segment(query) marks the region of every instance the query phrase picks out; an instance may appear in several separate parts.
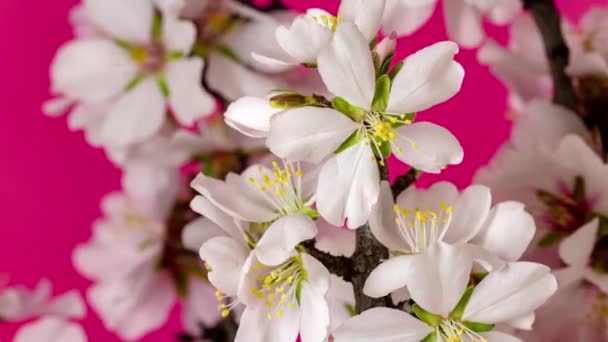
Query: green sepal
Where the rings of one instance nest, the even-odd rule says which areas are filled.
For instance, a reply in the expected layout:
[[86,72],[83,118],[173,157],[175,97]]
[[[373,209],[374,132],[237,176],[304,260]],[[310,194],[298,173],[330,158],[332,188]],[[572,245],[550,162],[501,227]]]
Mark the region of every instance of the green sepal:
[[319,212],[309,207],[306,207],[302,209],[302,213],[314,220],[318,219],[320,216]]
[[295,296],[298,304],[299,306],[301,303],[301,297],[302,287],[303,281],[298,281],[297,285],[296,286]]
[[201,44],[195,44],[192,50],[192,54],[195,56],[196,56],[200,57],[204,59],[208,57],[210,51],[209,50],[207,47]]
[[429,312],[420,307],[418,304],[414,304],[412,308],[413,313],[421,320],[427,324],[433,327],[436,327],[440,325],[443,320],[444,319],[440,316]]
[[425,338],[420,341],[422,342],[436,342],[437,340],[437,334],[438,333],[434,332],[425,337]]
[[179,51],[172,51],[167,54],[167,59],[171,61],[172,61],[184,58],[185,56],[185,54],[183,52]]
[[166,79],[162,75],[158,75],[157,78],[157,83],[164,97],[169,97],[170,95],[170,90]]
[[[417,113],[404,113],[406,114],[401,114],[399,115],[404,115],[404,119],[401,121],[405,121],[408,120],[413,123],[415,120],[417,116]],[[394,122],[396,123],[391,123],[391,126],[394,128],[400,127],[406,124],[402,122]],[[400,120],[402,119],[400,118],[399,118]]]
[[152,25],[152,36],[155,41],[160,41],[162,38],[162,28],[163,20],[161,16],[159,15],[154,15]]
[[332,106],[338,111],[344,114],[353,120],[358,122],[362,122],[365,116],[365,110],[351,104],[342,98],[340,97],[335,97],[332,101]]
[[388,141],[383,141],[379,146],[379,150],[374,149],[374,153],[377,157],[381,159],[385,159],[389,157],[391,155],[392,151],[392,147],[390,142]]
[[490,324],[475,322],[466,322],[466,321],[461,323],[471,330],[477,333],[481,333],[488,332],[493,330],[495,326],[495,324]]
[[117,39],[113,41],[115,42],[114,43],[121,48],[128,51],[129,52],[132,50],[133,46],[129,43],[123,40]]
[[393,81],[397,75],[401,70],[403,68],[404,62],[405,61],[401,61],[397,64],[396,64],[394,68],[388,74],[391,81]]
[[314,69],[315,69],[319,66],[315,63],[302,63],[301,65],[307,68]]
[[449,315],[449,318],[460,321],[464,312],[465,308],[469,301],[474,290],[474,286],[469,286],[464,293],[460,300],[456,306]]
[[608,236],[608,217],[605,216],[600,214],[596,214],[592,217],[597,217],[599,220],[599,226],[597,234],[598,239],[600,239],[606,236]]
[[389,69],[393,59],[394,55],[394,53],[391,53],[384,59],[380,65],[380,66],[377,71],[377,75],[383,75],[387,73]]
[[136,76],[126,85],[125,90],[127,92],[135,88],[144,78],[145,77],[141,74],[140,74]]
[[216,49],[220,54],[233,61],[237,63],[241,63],[242,62],[238,55],[228,46],[224,44],[221,44],[216,47]]
[[351,317],[353,317],[357,315],[357,312],[355,306],[351,304],[344,304],[344,306],[347,311]]
[[372,51],[372,58],[375,72],[376,71],[376,76],[380,75],[380,71],[382,60],[381,62],[379,54],[375,51]]
[[377,44],[378,42],[378,37],[376,36],[370,41],[369,46],[372,51]]
[[586,199],[586,194],[585,179],[580,176],[576,176],[575,178],[573,195],[574,199],[577,203],[584,203]]
[[269,101],[271,107],[279,109],[289,109],[309,104],[310,101],[307,96],[296,93],[289,92],[291,93],[282,93],[271,97]]
[[475,284],[478,284],[490,273],[486,272],[475,272],[471,274],[471,282]]
[[382,75],[376,82],[376,86],[375,93],[372,105],[372,110],[378,112],[385,112],[388,105],[390,94],[391,86],[391,82],[390,78],[386,75]]
[[548,248],[558,243],[567,236],[567,234],[562,232],[554,231],[553,231],[544,235],[538,243],[538,246],[542,248]]
[[337,154],[349,148],[350,147],[355,145],[361,141],[361,138],[357,131],[350,135],[333,153]]

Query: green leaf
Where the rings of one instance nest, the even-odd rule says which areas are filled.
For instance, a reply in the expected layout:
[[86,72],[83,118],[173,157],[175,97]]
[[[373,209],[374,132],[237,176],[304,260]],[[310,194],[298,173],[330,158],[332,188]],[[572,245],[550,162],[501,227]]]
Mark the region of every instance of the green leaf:
[[425,310],[415,303],[412,308],[413,313],[421,320],[427,324],[433,327],[436,327],[440,325],[443,319],[442,317],[429,312]]
[[169,97],[170,93],[170,90],[168,84],[166,80],[163,75],[158,75],[157,78],[157,82],[163,96],[168,97]]
[[561,232],[553,231],[548,233],[538,242],[538,246],[542,248],[547,248],[552,246],[556,244],[566,237],[567,235],[568,234]]
[[437,340],[437,334],[438,333],[434,332],[425,337],[421,342],[436,342]]
[[391,88],[391,82],[390,78],[386,75],[382,75],[376,82],[376,88],[374,97],[372,105],[372,110],[383,113],[382,112],[386,111],[388,104]]
[[466,327],[477,333],[481,333],[488,332],[493,330],[495,326],[495,324],[488,324],[476,322],[462,322]]
[[462,316],[467,305],[474,290],[474,286],[469,286],[466,290],[460,300],[456,306],[452,311],[449,316],[449,318],[456,320],[461,320]]
[[391,81],[392,82],[401,70],[404,64],[404,61],[400,61],[390,72],[388,75]]
[[365,116],[365,110],[351,104],[345,100],[340,97],[336,97],[332,100],[332,104],[335,109],[346,115],[353,120],[358,122],[362,122]]
[[355,132],[340,145],[334,152],[336,154],[341,152],[356,144],[361,141],[361,138],[357,131]]

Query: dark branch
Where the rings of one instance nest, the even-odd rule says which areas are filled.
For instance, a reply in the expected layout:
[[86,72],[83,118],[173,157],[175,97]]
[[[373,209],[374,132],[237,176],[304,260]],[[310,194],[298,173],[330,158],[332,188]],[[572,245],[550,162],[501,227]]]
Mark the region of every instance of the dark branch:
[[198,335],[194,335],[187,333],[181,333],[176,336],[178,342],[200,342],[204,341],[221,342],[230,342],[234,341],[238,329],[238,325],[232,317],[229,317],[222,320],[212,327],[207,327],[202,324],[200,326],[201,333]]
[[398,177],[396,179],[392,186],[393,195],[395,199],[406,189],[417,180],[421,173],[421,172],[417,170],[412,168],[409,172]]
[[256,6],[254,5],[252,0],[236,0],[240,3],[247,6],[255,9],[262,12],[270,12],[282,10],[286,10],[288,8],[278,0],[274,0],[270,2],[271,3],[265,6]]
[[303,243],[303,245],[306,249],[309,254],[314,257],[326,266],[331,273],[341,277],[346,281],[350,281],[351,279],[353,267],[352,260],[349,258],[341,256],[334,256],[328,253],[323,252],[319,250],[314,247],[314,241],[310,240]]
[[554,85],[554,103],[562,105],[574,111],[577,111],[577,99],[571,79],[564,71],[567,66],[569,61],[569,50],[564,39],[561,26],[561,18],[555,6],[554,0],[523,0],[524,7],[530,11],[540,31],[543,38],[545,48],[545,52],[549,62],[552,77]]

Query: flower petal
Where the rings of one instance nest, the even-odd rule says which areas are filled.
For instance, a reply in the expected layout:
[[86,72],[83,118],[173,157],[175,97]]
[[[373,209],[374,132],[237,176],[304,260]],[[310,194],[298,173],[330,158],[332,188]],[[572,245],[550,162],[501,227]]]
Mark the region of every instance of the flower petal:
[[312,239],[317,235],[317,229],[315,223],[308,216],[301,214],[292,214],[281,218],[276,221],[266,230],[253,251],[260,262],[265,265],[272,266],[278,266],[296,254],[296,248],[301,242]]
[[108,113],[106,119],[102,125],[101,130],[102,140],[108,142],[115,147],[141,142],[145,139],[150,137],[161,129],[162,125],[165,121],[165,101],[154,79],[149,78],[144,80],[138,85],[123,95],[112,107]]
[[148,44],[151,40],[151,35],[154,12],[154,7],[152,1],[148,0],[135,0],[131,1],[111,0],[84,0],[84,6],[93,21],[106,33],[115,38],[135,44]]
[[282,158],[286,158],[290,161],[307,161],[313,163],[319,163],[338,148],[359,126],[340,112],[327,108],[303,107],[286,111],[273,116],[270,122],[271,127],[270,134],[267,141],[267,145],[273,153]]
[[475,8],[465,0],[458,0],[454,1],[447,1],[443,3],[443,10],[446,27],[449,37],[454,40],[460,45],[466,48],[473,48],[481,44],[485,35],[482,27],[481,16]]
[[[276,29],[275,36],[279,46],[293,59],[286,62],[292,61],[299,63],[316,63],[318,55],[327,45],[330,41],[333,33],[326,27],[316,22],[308,15],[300,15],[292,22],[291,27],[280,26]],[[283,61],[285,58],[278,57]]]
[[443,241],[450,243],[468,242],[478,233],[489,214],[492,199],[490,189],[484,186],[478,185],[474,185],[467,188],[460,196],[453,207],[453,215],[450,222],[448,231],[444,237]]
[[504,333],[497,331],[492,331],[490,332],[481,334],[487,341],[498,342],[523,342],[523,340],[509,334]]
[[122,92],[130,81],[136,77],[138,71],[137,67],[130,59],[127,53],[110,40],[95,38],[81,40],[77,40],[66,44],[59,49],[50,68],[50,75],[52,83],[52,89],[54,93],[63,93],[69,97],[91,102],[99,102],[108,100]]
[[418,255],[413,254],[394,257],[383,262],[372,271],[366,281],[363,291],[365,295],[375,298],[380,298],[408,285],[409,280],[417,275],[412,273],[413,266],[417,261]]
[[318,60],[318,66],[319,72],[326,86],[331,93],[342,98],[351,104],[366,109],[370,110],[375,91],[375,71],[368,42],[355,25],[351,23],[346,22],[339,25],[332,41],[328,48],[321,53]]
[[560,242],[559,251],[560,258],[568,265],[575,266],[583,266],[587,265],[589,261],[597,240],[597,234],[599,227],[599,219],[595,218],[575,231],[575,232]]
[[330,316],[328,304],[324,293],[319,293],[308,284],[304,283],[301,290],[300,311],[300,338],[302,342],[321,342],[325,341],[328,334],[328,330],[330,323]]
[[473,239],[474,243],[481,246],[487,250],[507,261],[517,261],[521,257],[528,247],[533,238],[536,231],[536,226],[533,218],[530,214],[526,212],[523,204],[518,202],[503,202],[495,206],[490,212],[486,221],[481,228],[478,235]]
[[316,222],[318,233],[315,239],[315,247],[319,250],[330,254],[334,256],[343,256],[350,257],[354,253],[356,245],[356,236],[355,232],[344,227],[337,227],[327,222],[320,217]]
[[180,52],[186,55],[190,53],[195,42],[197,29],[193,23],[189,21],[178,19],[179,13],[170,13],[166,10],[163,14],[163,19],[162,38],[164,46],[168,51],[175,52]]
[[346,218],[348,228],[354,229],[366,223],[372,207],[378,199],[380,178],[376,160],[370,148],[361,142],[336,155],[327,161],[320,172],[316,203],[318,211],[325,220],[337,226],[342,226]]
[[385,7],[385,0],[366,1],[364,0],[342,0],[340,6],[338,13],[344,20],[354,23],[366,39],[367,41],[371,41],[377,34],[382,20]]
[[599,288],[601,292],[606,293],[608,293],[608,275],[596,272],[596,271],[590,269],[585,272],[585,279]]
[[67,318],[80,319],[84,319],[87,311],[86,306],[79,292],[75,290],[72,290],[57,297],[52,300],[44,309],[44,314],[49,314],[56,315]]
[[308,273],[308,277],[307,282],[313,290],[322,295],[326,294],[329,288],[330,274],[328,270],[320,261],[308,254],[304,253],[301,254],[302,258],[304,267]]
[[379,342],[418,342],[424,339],[428,335],[433,332],[433,328],[429,326],[405,312],[399,310],[386,308],[374,308],[352,318],[345,323],[333,333],[334,338],[334,342],[366,342],[370,341]]
[[204,243],[199,252],[201,258],[210,265],[211,270],[208,274],[209,280],[213,285],[224,293],[232,296],[238,293],[239,280],[241,276],[242,269],[248,256],[248,252],[246,246],[231,238],[222,236],[218,236],[211,239]]
[[270,130],[270,118],[282,110],[272,107],[267,99],[255,97],[246,96],[230,104],[225,114],[225,118],[226,124],[244,134],[251,137],[266,137]]
[[382,25],[383,30],[387,35],[393,32],[397,33],[399,36],[412,34],[420,28],[430,19],[434,12],[436,5],[436,1],[422,1],[428,3],[416,4],[408,4],[409,1],[403,1],[389,0],[386,3]]
[[396,113],[411,113],[421,111],[443,102],[455,95],[460,89],[464,76],[464,70],[460,64],[454,61],[454,56],[458,51],[458,46],[454,42],[444,41],[425,48],[407,57],[404,61],[404,65],[393,81],[388,107],[388,111]]
[[81,326],[58,317],[48,316],[22,326],[17,332],[13,340],[15,342],[38,342],[42,340],[46,342],[62,342],[66,341],[73,342],[86,342],[87,338],[85,332]]
[[463,320],[491,324],[511,321],[528,314],[535,310],[547,300],[557,289],[557,282],[554,276],[550,274],[550,269],[543,265],[527,262],[512,263],[501,269],[489,273],[475,289],[463,314]]
[[216,104],[215,99],[204,90],[200,82],[202,76],[203,66],[203,60],[198,58],[188,58],[179,60],[169,63],[165,71],[166,78],[169,89],[169,102],[179,123],[190,127],[197,120],[211,113],[214,109]]
[[373,207],[369,219],[369,225],[372,232],[378,241],[390,249],[396,251],[405,251],[409,249],[401,234],[399,234],[399,229],[395,222],[393,194],[391,188],[390,183],[386,181],[382,181],[380,185],[380,191],[378,201]]
[[224,236],[226,232],[210,219],[200,217],[188,223],[184,228],[182,232],[182,242],[185,248],[189,250],[198,252],[204,243],[214,237],[219,236]]
[[201,196],[197,196],[190,202],[190,207],[196,212],[202,215],[213,222],[222,229],[229,235],[237,240],[243,239],[243,232],[236,223],[233,217],[232,217],[214,205],[208,200]]
[[464,152],[458,140],[447,129],[429,122],[421,122],[396,128],[397,138],[395,144],[403,150],[401,152],[394,150],[393,152],[398,159],[417,169],[430,173],[438,173],[448,165],[455,165],[461,163],[464,157]]
[[185,331],[194,334],[200,333],[200,324],[207,326],[213,326],[218,323],[221,318],[220,311],[215,309],[217,305],[216,289],[209,283],[201,279],[192,278],[188,285],[188,293],[182,302],[182,319]]
[[411,275],[407,285],[413,300],[427,311],[446,317],[454,308],[460,300],[467,287],[472,267],[472,257],[463,246],[449,245],[441,242],[431,245],[428,249],[417,256],[410,269]]

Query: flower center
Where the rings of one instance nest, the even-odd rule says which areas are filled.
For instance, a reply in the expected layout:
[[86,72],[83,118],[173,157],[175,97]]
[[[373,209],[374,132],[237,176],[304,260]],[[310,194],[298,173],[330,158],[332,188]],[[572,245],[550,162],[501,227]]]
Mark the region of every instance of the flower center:
[[454,209],[445,203],[441,203],[439,211],[434,211],[429,208],[425,211],[404,209],[397,204],[393,207],[395,214],[395,222],[399,228],[398,231],[410,247],[410,253],[419,253],[425,251],[429,246],[438,241],[441,241],[447,232],[450,224]]
[[130,48],[130,54],[131,58],[135,63],[139,65],[140,70],[145,73],[155,73],[159,71],[164,67],[166,59],[164,47],[160,44],[153,43],[147,46],[136,46]]
[[268,308],[267,317],[269,319],[276,317],[281,318],[284,314],[284,309],[293,310],[299,301],[298,297],[302,282],[306,280],[307,274],[304,268],[301,256],[295,256],[275,268],[269,268],[260,263],[252,267],[251,271],[257,275],[257,286],[250,289],[251,293],[261,300],[265,300],[264,305]]
[[342,16],[334,16],[322,10],[309,10],[307,14],[308,17],[318,24],[334,32],[336,31],[338,24],[343,20]]
[[562,233],[570,233],[577,229],[586,223],[590,217],[591,211],[591,202],[587,197],[585,193],[585,185],[582,177],[576,177],[572,188],[565,186],[560,186],[561,190],[559,194],[554,194],[548,191],[541,189],[537,189],[537,197],[542,204],[547,208],[543,214],[543,218],[546,223],[556,231]]
[[[381,156],[386,156],[385,150],[394,150],[399,153],[403,152],[403,147],[398,145],[397,140],[396,128],[402,125],[409,125],[413,122],[407,114],[400,114],[382,113],[371,111],[366,114],[360,127],[358,132],[359,136],[365,139],[365,143],[371,146],[376,155]],[[412,140],[403,136],[399,137],[408,142],[414,149],[418,145]]]
[[480,335],[469,328],[459,321],[451,319],[445,319],[436,329],[436,334],[440,337],[447,342],[489,342],[485,338]]
[[272,162],[273,168],[272,173],[266,173],[262,166],[258,166],[259,175],[257,179],[253,177],[249,177],[249,182],[259,189],[264,195],[275,207],[281,216],[302,212],[307,207],[302,197],[302,180],[303,174],[299,162],[291,164],[284,162],[281,168],[277,162]]

